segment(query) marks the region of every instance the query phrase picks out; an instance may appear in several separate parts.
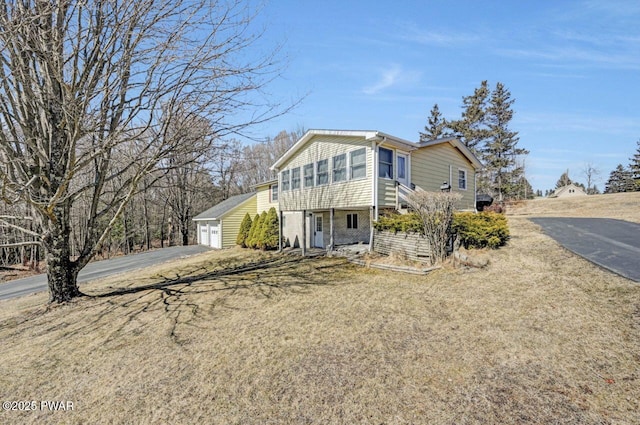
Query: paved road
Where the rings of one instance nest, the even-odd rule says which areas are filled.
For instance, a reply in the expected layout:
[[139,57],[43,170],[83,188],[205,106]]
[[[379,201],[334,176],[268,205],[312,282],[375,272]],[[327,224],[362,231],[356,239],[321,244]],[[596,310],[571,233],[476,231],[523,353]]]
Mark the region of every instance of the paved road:
[[[81,283],[101,278],[115,274],[151,266],[173,259],[187,256],[207,251],[209,248],[199,245],[193,245],[189,246],[184,246],[172,247],[119,257],[112,259],[93,262],[89,264],[79,273],[78,282]],[[13,298],[38,292],[47,290],[47,282],[45,274],[35,276],[11,281],[6,283],[0,284],[0,300]]]
[[533,222],[541,226],[543,231],[569,250],[613,272],[640,283],[640,224],[612,219],[590,218],[541,218],[529,218]]

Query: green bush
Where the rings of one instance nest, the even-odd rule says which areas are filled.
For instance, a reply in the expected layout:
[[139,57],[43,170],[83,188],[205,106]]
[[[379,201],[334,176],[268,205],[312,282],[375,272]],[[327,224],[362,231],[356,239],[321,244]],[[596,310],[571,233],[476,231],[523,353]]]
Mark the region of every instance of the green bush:
[[263,250],[270,250],[279,248],[278,237],[279,239],[279,226],[278,215],[274,207],[271,207],[266,215],[262,224],[262,227],[258,243],[259,248]]
[[466,212],[454,213],[452,229],[457,234],[462,245],[466,248],[479,248],[488,247],[494,249],[499,247],[505,245],[509,237],[509,231],[506,217],[502,214],[491,212],[482,212],[478,213]]
[[418,214],[414,213],[401,214],[396,213],[380,216],[374,224],[374,228],[378,230],[385,230],[393,232],[418,233],[424,234],[423,224]]
[[245,249],[247,247],[246,243],[252,226],[252,221],[249,213],[246,213],[241,223],[239,231],[237,238],[236,243]]
[[256,214],[252,222],[249,234],[247,238],[245,243],[246,247],[251,248],[257,248],[257,236],[261,228],[260,215]]

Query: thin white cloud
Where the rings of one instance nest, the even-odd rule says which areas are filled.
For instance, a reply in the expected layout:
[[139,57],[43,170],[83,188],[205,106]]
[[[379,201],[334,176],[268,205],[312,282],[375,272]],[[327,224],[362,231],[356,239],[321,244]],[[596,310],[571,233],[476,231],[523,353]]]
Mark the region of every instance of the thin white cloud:
[[417,82],[420,77],[420,73],[413,71],[406,71],[399,65],[395,64],[381,71],[379,78],[372,84],[363,88],[362,92],[367,95],[372,95],[377,94],[389,88],[400,85]]
[[478,33],[466,33],[457,28],[450,30],[429,30],[419,27],[412,23],[401,23],[396,30],[397,37],[404,41],[408,41],[426,45],[447,46],[464,45],[481,41],[484,38]]

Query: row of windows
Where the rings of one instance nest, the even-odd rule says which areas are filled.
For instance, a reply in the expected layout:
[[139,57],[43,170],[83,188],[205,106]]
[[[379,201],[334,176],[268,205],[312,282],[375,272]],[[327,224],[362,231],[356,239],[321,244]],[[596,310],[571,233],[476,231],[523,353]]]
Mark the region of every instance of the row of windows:
[[[332,168],[329,170],[329,160],[325,159],[302,166],[302,177],[300,167],[282,171],[281,176],[282,191],[295,190],[302,187],[307,188],[329,184],[330,180],[334,183],[350,180],[366,178],[366,147],[346,153],[337,155],[332,158]],[[394,179],[393,150],[380,147],[378,157],[378,174],[380,178]],[[407,160],[406,156],[397,155],[397,179],[402,180],[407,179]],[[458,169],[458,189],[467,190],[467,171]],[[271,199],[276,202],[278,198],[278,185],[273,185]]]
[[328,182],[336,183],[344,181],[366,178],[366,148],[362,148],[346,153],[337,155],[332,158],[331,169],[329,169],[329,159],[320,160],[314,163],[306,164],[302,168],[298,167],[288,170],[281,171],[281,181],[282,191],[301,189],[302,184],[304,188],[330,184]]

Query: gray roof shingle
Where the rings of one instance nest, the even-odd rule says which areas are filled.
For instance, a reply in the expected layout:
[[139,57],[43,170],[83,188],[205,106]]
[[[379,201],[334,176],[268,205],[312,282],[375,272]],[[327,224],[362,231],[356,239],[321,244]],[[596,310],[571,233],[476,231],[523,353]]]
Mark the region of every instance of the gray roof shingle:
[[217,219],[249,199],[257,193],[255,192],[251,192],[244,194],[233,196],[221,202],[199,214],[192,220],[198,220]]

